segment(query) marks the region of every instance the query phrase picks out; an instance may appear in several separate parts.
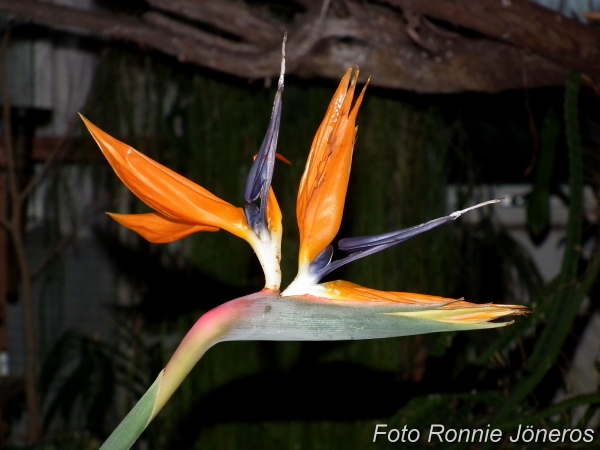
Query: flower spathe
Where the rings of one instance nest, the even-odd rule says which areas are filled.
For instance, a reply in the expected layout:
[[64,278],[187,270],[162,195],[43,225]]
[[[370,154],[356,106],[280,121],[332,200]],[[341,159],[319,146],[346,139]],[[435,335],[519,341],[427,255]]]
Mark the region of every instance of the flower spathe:
[[163,406],[207,349],[218,342],[234,340],[332,340],[380,338],[438,332],[502,327],[513,322],[491,322],[499,318],[527,313],[526,308],[516,305],[475,304],[466,301],[414,293],[378,291],[341,280],[319,283],[323,276],[344,264],[390,247],[456,219],[469,210],[497,201],[493,200],[408,229],[370,237],[347,238],[339,242],[338,250],[349,255],[333,261],[333,241],[340,228],[357,130],[355,122],[367,85],[354,101],[359,70],[349,68],[336,91],[313,141],[299,189],[296,211],[300,236],[299,265],[297,277],[283,292],[279,291],[281,275],[279,266],[282,229],[280,209],[271,187],[282,108],[284,58],[282,68],[269,127],[251,170],[246,187],[244,208],[238,208],[218,198],[208,191],[106,134],[84,118],[85,123],[118,176],[132,192],[156,212],[145,214],[110,214],[115,220],[155,243],[171,242],[196,232],[224,229],[249,242],[260,260],[266,279],[265,290],[226,303],[204,314],[184,338],[171,359],[150,388],[101,448],[120,450],[129,448]]

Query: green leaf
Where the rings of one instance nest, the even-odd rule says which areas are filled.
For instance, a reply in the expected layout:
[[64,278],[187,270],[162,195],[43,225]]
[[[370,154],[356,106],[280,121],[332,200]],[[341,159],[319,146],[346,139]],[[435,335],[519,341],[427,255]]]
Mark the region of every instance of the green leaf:
[[125,450],[130,449],[150,422],[162,380],[164,371],[162,371],[152,385],[109,437],[100,448],[100,450]]

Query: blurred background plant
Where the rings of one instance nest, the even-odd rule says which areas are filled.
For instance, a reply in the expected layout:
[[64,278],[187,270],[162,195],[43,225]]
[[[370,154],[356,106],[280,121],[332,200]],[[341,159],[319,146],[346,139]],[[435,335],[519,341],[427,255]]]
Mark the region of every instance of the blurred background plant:
[[[566,86],[497,93],[420,94],[377,87],[370,88],[358,119],[359,130],[341,237],[374,234],[417,224],[489,198],[508,195],[499,208],[482,212],[346,268],[335,276],[380,289],[417,292],[482,302],[528,304],[535,313],[500,331],[453,333],[357,342],[234,342],[216,346],[203,359],[141,439],[139,449],[252,448],[303,449],[393,447],[383,438],[372,444],[375,423],[426,429],[434,422],[450,428],[480,428],[488,424],[510,432],[524,424],[554,428],[597,428],[600,397],[594,365],[600,347],[597,278],[600,262],[597,251],[600,184],[598,150],[598,100],[588,82],[582,89],[580,74],[572,73]],[[70,155],[52,170],[29,203],[28,251],[34,261],[40,248],[60,249],[35,289],[40,348],[39,385],[42,432],[38,442],[25,447],[19,400],[1,405],[12,448],[96,448],[149,386],[184,334],[202,313],[225,301],[262,288],[261,269],[247,245],[223,233],[200,234],[167,246],[151,245],[104,217],[101,211],[142,212],[145,207],[113,177],[81,125],[54,133],[71,136]],[[268,123],[275,89],[266,82],[253,82],[176,62],[168,56],[144,53],[129,46],[103,46],[81,39],[66,44],[97,54],[99,59],[83,113],[108,132],[235,204],[240,204],[245,178]],[[277,166],[273,184],[284,216],[283,286],[295,275],[298,235],[294,214],[297,188],[310,144],[332,94],[335,81],[289,77],[286,83],[279,150],[293,164]],[[298,12],[303,2],[257,2],[274,16],[284,21]],[[65,319],[65,308],[85,310],[95,323]],[[136,15],[146,7],[141,1],[109,7]],[[344,17],[344,2],[333,1],[319,11]],[[17,41],[37,38],[32,28],[17,28]],[[542,261],[536,246],[545,247],[556,261]],[[79,263],[88,273],[75,280],[71,274]],[[71,285],[89,283],[89,289],[73,295]],[[591,382],[578,384],[592,366]],[[19,316],[13,312],[9,319],[19,329]],[[413,448],[431,446],[423,441]]]

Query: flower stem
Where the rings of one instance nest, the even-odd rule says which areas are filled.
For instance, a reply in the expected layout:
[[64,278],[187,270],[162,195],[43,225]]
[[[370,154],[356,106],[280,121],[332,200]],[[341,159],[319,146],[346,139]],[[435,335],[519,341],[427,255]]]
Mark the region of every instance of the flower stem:
[[100,450],[126,450],[131,448],[148,425],[156,416],[205,352],[212,346],[222,340],[237,317],[236,309],[228,306],[231,302],[206,313],[198,320],[186,335],[165,367],[147,391],[100,448]]

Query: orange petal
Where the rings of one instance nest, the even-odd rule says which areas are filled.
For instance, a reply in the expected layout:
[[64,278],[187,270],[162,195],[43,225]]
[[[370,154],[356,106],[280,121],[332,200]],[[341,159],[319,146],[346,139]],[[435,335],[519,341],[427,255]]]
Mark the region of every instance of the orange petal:
[[151,159],[127,145],[112,137],[98,128],[82,116],[83,121],[118,176],[129,189],[145,203],[163,215],[176,221],[185,222],[193,224],[217,227],[228,231],[235,235],[246,239],[250,230],[242,209],[234,206],[222,200],[200,186]]
[[275,157],[286,164],[291,165],[291,162],[286,158],[282,155],[278,153],[276,153]]
[[331,282],[323,283],[319,292],[315,291],[315,295],[335,300],[366,302],[388,302],[417,307],[416,311],[395,312],[391,314],[450,323],[462,323],[467,324],[482,323],[510,315],[527,315],[528,311],[524,306],[516,305],[476,304],[460,300],[414,293],[380,291],[363,287],[346,281],[339,280]]
[[325,290],[325,297],[336,300],[370,302],[391,302],[419,306],[439,306],[446,305],[450,303],[454,304],[459,303],[467,305],[471,305],[470,303],[442,297],[419,294],[414,293],[381,291],[364,287],[353,283],[341,280],[326,282],[321,285]]
[[281,236],[282,230],[282,214],[274,193],[273,189],[270,187],[267,206],[267,216],[268,228],[271,233],[275,233]]
[[530,311],[525,307],[520,305],[474,304],[469,307],[465,307],[451,308],[451,304],[441,308],[417,311],[403,312],[395,312],[390,314],[401,316],[448,323],[461,324],[480,324],[511,315],[526,315]]
[[365,91],[365,86],[351,111],[351,107],[358,73],[350,68],[346,73],[332,99],[325,116],[315,136],[300,185],[297,203],[297,217],[300,233],[300,266],[305,265],[310,262],[330,244],[339,230],[351,167],[352,155],[356,134],[355,119]]
[[219,228],[211,226],[199,225],[177,221],[157,213],[137,214],[122,214],[108,213],[113,219],[122,225],[138,233],[147,240],[154,243],[167,243],[176,241],[196,232],[217,232]]
[[[278,159],[286,164],[291,165],[291,162],[286,158],[282,155],[278,153],[276,153],[275,156],[276,159]],[[257,155],[256,153],[253,157],[253,160],[256,160]]]

